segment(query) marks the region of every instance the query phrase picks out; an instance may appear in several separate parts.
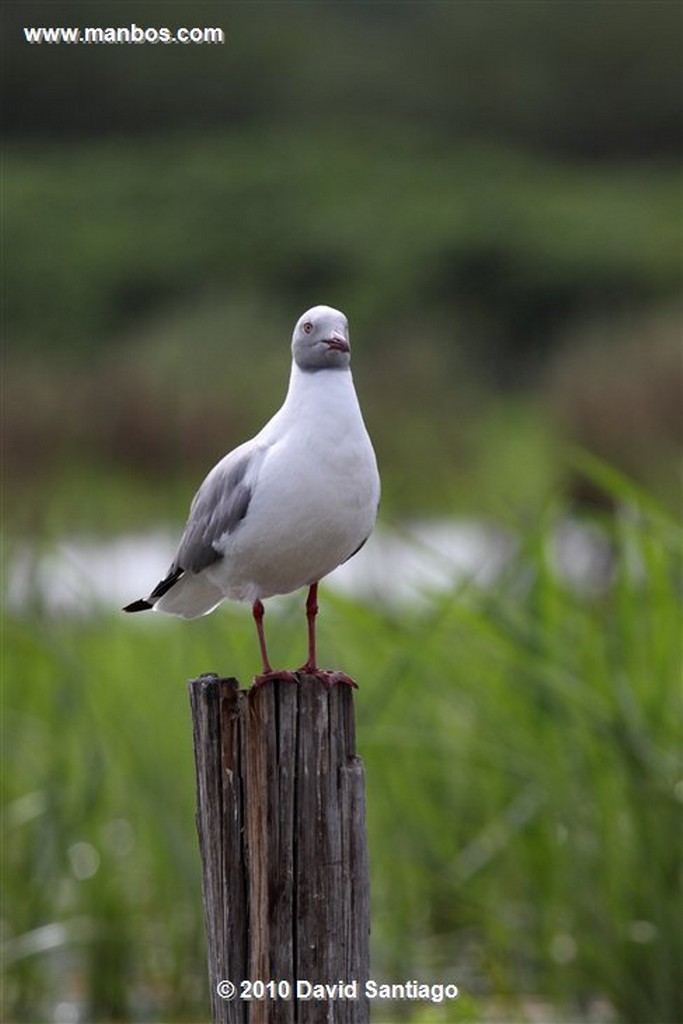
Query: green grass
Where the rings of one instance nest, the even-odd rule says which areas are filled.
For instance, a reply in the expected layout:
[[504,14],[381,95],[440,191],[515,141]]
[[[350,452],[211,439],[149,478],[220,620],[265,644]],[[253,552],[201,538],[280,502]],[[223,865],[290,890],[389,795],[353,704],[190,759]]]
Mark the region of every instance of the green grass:
[[[356,703],[359,750],[366,764],[372,881],[373,975],[388,980],[453,980],[462,998],[450,1006],[413,1008],[415,1021],[527,1021],[540,1001],[559,1022],[611,1018],[639,1024],[671,1024],[681,1018],[679,884],[681,800],[680,717],[681,537],[676,525],[651,499],[615,473],[583,457],[582,468],[614,496],[618,512],[599,524],[612,543],[611,581],[592,595],[580,595],[560,583],[553,569],[551,533],[564,511],[551,506],[523,539],[517,558],[495,590],[464,589],[432,600],[421,612],[399,614],[323,594],[319,644],[324,662],[342,666],[361,681]],[[246,608],[188,623],[155,619],[141,623],[113,615],[83,622],[7,619],[3,647],[4,941],[7,964],[4,1021],[54,1020],[55,1007],[77,994],[87,1002],[89,1020],[208,1020],[198,857],[193,822],[194,786],[186,679],[211,670],[249,680],[256,663],[256,645]],[[305,639],[301,603],[287,601],[268,621],[274,661],[299,664]],[[408,1011],[397,1004],[390,1019]]]

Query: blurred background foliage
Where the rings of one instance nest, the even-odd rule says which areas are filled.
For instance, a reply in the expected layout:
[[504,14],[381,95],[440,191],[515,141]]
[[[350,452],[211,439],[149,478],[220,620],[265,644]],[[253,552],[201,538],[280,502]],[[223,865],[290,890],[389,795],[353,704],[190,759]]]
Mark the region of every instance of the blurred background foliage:
[[[680,138],[680,25],[675,4],[466,3],[138,4],[78,4],[13,5],[5,11],[8,95],[4,183],[8,474],[20,484],[54,466],[89,460],[164,476],[183,468],[194,478],[235,436],[252,431],[280,397],[287,364],[285,340],[300,311],[318,300],[341,306],[351,315],[359,379],[385,471],[385,507],[401,512],[439,509],[445,499],[481,510],[477,474],[481,446],[516,394],[541,396],[535,427],[582,442],[673,499],[669,459],[681,431],[677,384],[681,223],[677,160]],[[22,25],[91,24],[220,25],[228,37],[225,46],[30,46],[23,42]],[[187,337],[202,339],[189,361]],[[29,387],[33,416],[22,415]],[[554,483],[551,458],[542,484]],[[173,423],[164,413],[173,393]]]
[[[508,576],[486,594],[467,588],[402,613],[333,599],[323,647],[360,677],[359,742],[367,765],[374,897],[373,958],[385,978],[454,975],[464,999],[419,1020],[673,1021],[682,1018],[676,914],[679,782],[680,546],[673,517],[680,509],[681,381],[680,6],[660,2],[268,3],[29,3],[5,5],[3,447],[7,577],[19,544],[46,545],[65,534],[119,534],[162,521],[179,528],[194,486],[217,457],[254,432],[282,400],[291,327],[304,308],[321,301],[344,308],[351,321],[356,381],[382,470],[384,522],[436,515],[492,520],[517,530],[519,549]],[[206,1015],[198,865],[193,833],[190,735],[184,689],[170,684],[208,669],[249,677],[256,653],[245,610],[191,625],[118,622],[114,611],[78,621],[52,619],[38,606],[4,615],[5,893],[2,927],[8,969],[3,1020],[197,1020]],[[227,33],[225,46],[28,46],[23,25],[125,25],[218,25]],[[568,514],[593,518],[611,546],[610,585],[593,594],[573,593],[553,574],[553,532]],[[301,624],[287,604],[273,624],[275,648],[296,660]],[[605,461],[567,458],[572,443]]]

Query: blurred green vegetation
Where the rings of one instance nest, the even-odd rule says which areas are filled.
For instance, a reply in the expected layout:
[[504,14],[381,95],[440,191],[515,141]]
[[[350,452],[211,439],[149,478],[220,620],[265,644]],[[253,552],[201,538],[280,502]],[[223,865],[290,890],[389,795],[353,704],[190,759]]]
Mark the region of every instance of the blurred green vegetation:
[[[70,138],[121,132],[134,135],[209,125],[225,130],[246,124],[262,127],[281,122],[292,134],[315,125],[363,125],[370,135],[384,123],[400,127],[420,124],[437,138],[504,140],[524,149],[588,159],[641,159],[645,155],[677,159],[680,147],[680,20],[677,5],[644,0],[627,3],[523,2],[465,0],[458,4],[329,0],[325,2],[245,3],[102,0],[95,13],[87,0],[26,0],[6,7],[6,78],[14,96],[5,118],[9,135]],[[227,44],[216,47],[27,47],[23,41],[23,25],[130,25],[144,26],[220,26],[226,31]]]
[[[301,310],[317,300],[337,305],[351,314],[356,376],[384,474],[384,508],[397,512],[439,511],[445,507],[497,512],[479,485],[482,461],[493,457],[500,468],[497,502],[530,509],[556,480],[552,454],[563,435],[576,439],[637,477],[670,502],[676,498],[671,462],[681,438],[678,319],[673,303],[680,275],[678,177],[672,170],[635,167],[573,167],[490,146],[433,146],[419,133],[368,138],[342,134],[290,135],[275,131],[214,136],[13,147],[5,158],[7,293],[4,425],[7,479],[20,488],[23,524],[39,526],[49,513],[30,490],[45,473],[74,477],[74,465],[104,476],[129,471],[138,490],[141,479],[182,477],[185,497],[171,515],[183,517],[190,487],[224,451],[257,430],[281,400],[287,375],[289,330]],[[506,477],[506,447],[527,453]],[[111,520],[111,509],[95,498],[94,519]],[[592,416],[587,408],[595,392],[607,411]],[[627,390],[614,387],[616,365]]]
[[[589,463],[588,471],[612,495],[621,512],[595,521],[611,544],[611,571],[594,596],[576,593],[557,579],[553,535],[564,510],[549,505],[499,586],[483,591],[467,586],[406,615],[325,595],[320,637],[325,660],[358,675],[358,746],[366,762],[373,901],[373,975],[382,978],[451,979],[460,986],[463,1000],[414,1019],[446,1021],[535,1020],[542,1005],[545,1021],[616,1020],[660,1024],[681,1019],[679,883],[682,785],[680,750],[680,528],[649,498],[612,472]],[[5,624],[4,789],[5,910],[6,1020],[53,1020],[51,1007],[83,1001],[89,1020],[205,1020],[207,1012],[188,702],[179,680],[205,671],[236,672],[247,683],[254,666],[255,638],[246,611],[222,613],[190,624],[156,620],[133,624],[108,616],[77,623],[24,618]],[[300,662],[305,630],[300,602],[290,601],[268,620],[273,657],[283,665]],[[395,1006],[390,1019],[398,1020],[407,1007]]]
[[20,346],[66,352],[91,348],[156,308],[198,300],[197,293],[268,296],[265,309],[309,303],[311,295],[326,295],[354,311],[354,324],[374,330],[368,342],[376,352],[393,355],[393,329],[405,321],[429,334],[439,329],[443,343],[461,349],[475,366],[496,358],[504,375],[579,314],[634,308],[672,294],[680,279],[679,177],[676,168],[569,166],[497,147],[438,145],[421,134],[288,133],[282,131],[121,141],[11,150],[6,159],[7,244],[13,256],[7,267],[8,331]]
[[[463,991],[456,1005],[416,1010],[415,1021],[586,1021],[670,1024],[682,1018],[677,902],[680,841],[680,539],[671,517],[680,510],[681,389],[680,9],[668,3],[137,3],[26,2],[3,7],[6,103],[3,155],[3,498],[7,576],[16,544],[182,523],[193,489],[216,458],[257,430],[282,400],[289,365],[288,332],[304,308],[321,301],[350,315],[355,379],[383,474],[383,517],[464,515],[511,526],[521,545],[517,559],[494,590],[462,589],[401,614],[325,596],[320,639],[326,660],[358,676],[359,749],[367,765],[373,893],[373,970],[378,977],[452,977]],[[207,1014],[188,708],[181,681],[209,669],[250,679],[256,646],[246,612],[232,609],[195,623],[49,619],[36,610],[5,618],[3,641],[3,1021],[67,1021],[74,1006],[87,1005],[88,1020],[197,1021]],[[221,25],[229,36],[225,47],[29,47],[22,25],[127,25]],[[554,527],[579,512],[610,537],[613,574],[599,593],[576,593],[560,582],[553,568]],[[299,664],[303,639],[300,602],[268,619],[273,651],[282,664]],[[617,468],[565,457],[570,440]]]
[[[681,215],[678,179],[681,41],[675,4],[488,3],[112,4],[57,3],[7,7],[5,79],[13,94],[4,153],[5,416],[6,474],[23,529],[54,530],[54,517],[36,492],[44,479],[76,483],[53,488],[56,504],[71,504],[71,516],[119,527],[107,498],[112,474],[139,496],[125,515],[157,514],[162,483],[169,517],[180,518],[197,477],[228,448],[255,431],[280,400],[286,375],[288,330],[303,309],[321,300],[344,308],[351,318],[356,374],[384,474],[384,509],[398,514],[454,509],[500,513],[532,509],[557,484],[584,501],[582,481],[558,479],[554,451],[565,438],[578,440],[674,504],[678,499],[673,457],[681,444],[679,318]],[[27,46],[23,25],[105,25],[221,25],[228,37],[223,47],[109,47]],[[480,466],[494,457],[489,446],[502,446],[497,497]],[[90,502],[78,502],[82,473],[103,478]]]

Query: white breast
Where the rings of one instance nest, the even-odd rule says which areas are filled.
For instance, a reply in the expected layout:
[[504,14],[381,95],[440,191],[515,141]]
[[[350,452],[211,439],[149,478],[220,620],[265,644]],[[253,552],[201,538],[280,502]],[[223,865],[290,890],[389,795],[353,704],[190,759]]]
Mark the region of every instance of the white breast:
[[306,374],[293,365],[288,394],[283,407],[254,440],[267,449],[256,480],[247,515],[238,528],[223,541],[223,558],[205,571],[207,575],[228,597],[249,601],[295,590],[322,578],[357,551],[373,528],[379,499],[379,480],[374,452],[362,418],[349,370],[327,370]]

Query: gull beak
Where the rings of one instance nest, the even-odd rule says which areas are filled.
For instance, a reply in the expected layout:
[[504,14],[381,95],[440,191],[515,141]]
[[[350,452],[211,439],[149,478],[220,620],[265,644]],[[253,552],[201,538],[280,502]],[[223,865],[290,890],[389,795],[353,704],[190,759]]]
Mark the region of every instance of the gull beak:
[[326,339],[326,343],[329,349],[347,353],[351,350],[348,341],[342,334],[335,333],[328,339]]

